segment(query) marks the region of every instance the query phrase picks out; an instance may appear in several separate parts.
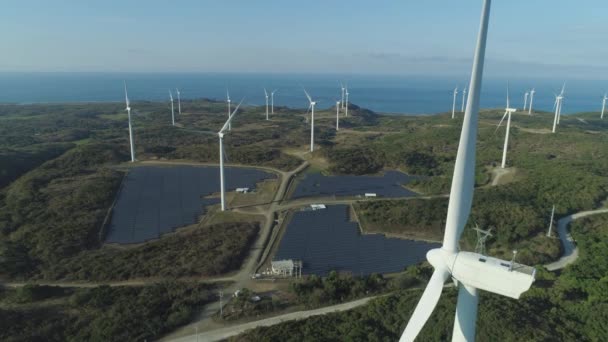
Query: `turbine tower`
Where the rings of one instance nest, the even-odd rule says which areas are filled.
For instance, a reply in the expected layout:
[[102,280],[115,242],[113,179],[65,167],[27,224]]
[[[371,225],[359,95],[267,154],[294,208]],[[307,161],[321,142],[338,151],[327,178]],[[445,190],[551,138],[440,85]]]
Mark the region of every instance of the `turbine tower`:
[[128,116],[128,124],[129,136],[130,148],[131,162],[135,162],[135,151],[133,138],[133,134],[131,116],[131,110],[129,98],[128,98],[126,82],[124,82],[125,97],[126,105],[126,109]]
[[455,111],[456,99],[458,92],[458,87],[455,87],[453,93],[453,98],[452,115],[452,119],[454,119],[455,115]]
[[305,89],[304,90],[304,91],[309,102],[309,109],[311,109],[311,133],[310,148],[310,152],[314,152],[314,110],[316,103],[312,99]]
[[265,95],[266,113],[266,119],[268,122],[269,118],[269,96],[265,88],[264,89]]
[[608,101],[608,93],[605,93],[602,100],[602,105],[601,118],[602,120],[604,115],[606,104],[607,99]]
[[339,131],[339,111],[340,101],[337,101],[336,104],[336,131]]
[[547,237],[551,237],[553,223],[554,221],[555,205],[553,205],[551,214],[550,223],[547,235]]
[[558,104],[558,108],[557,123],[559,126],[561,117],[561,111],[564,97],[565,83],[564,83],[562,88],[560,94],[559,93],[560,100]]
[[181,117],[181,100],[180,96],[181,94],[178,88],[176,88],[177,97],[178,101],[178,113]]
[[171,90],[169,90],[170,99],[171,107],[171,111],[172,125],[175,126],[175,122],[174,107],[174,101],[173,99]]
[[529,93],[526,89],[526,91],[524,95],[524,104],[523,109],[525,112],[526,107],[527,109],[527,104]]
[[458,251],[458,241],[468,219],[471,209],[475,177],[475,156],[479,102],[491,0],[484,0],[483,4],[480,27],[471,77],[469,98],[465,112],[450,194],[443,247],[427,252],[427,259],[434,268],[433,274],[401,337],[400,342],[410,342],[414,340],[432,313],[440,297],[446,280],[452,278],[458,283],[459,291],[452,341],[474,341],[478,302],[478,289],[516,298],[529,288],[534,280],[534,269],[529,267],[471,252]]
[[348,98],[349,94],[348,89],[349,88],[345,87],[345,117],[348,117]]
[[271,92],[271,114],[274,114],[274,94],[279,90],[277,89],[276,89]]
[[463,90],[462,97],[461,112],[463,112],[465,111],[466,95],[467,91],[467,87],[465,86]]
[[220,166],[220,181],[221,203],[221,210],[225,211],[226,207],[225,200],[225,191],[224,162],[225,156],[223,144],[223,139],[226,131],[230,123],[237,111],[241,104],[243,100],[241,101],[234,110],[218,133],[219,141]]
[[496,129],[497,131],[500,126],[505,118],[506,116],[507,118],[507,123],[504,143],[502,160],[501,167],[503,170],[506,166],[506,158],[508,147],[509,134],[510,130],[511,116],[512,113],[516,112],[516,108],[510,108],[509,90],[507,86],[507,100],[506,105],[505,112],[503,116]]
[[534,87],[530,92],[530,102],[529,107],[528,114],[531,115],[531,112],[533,107],[533,103],[535,91]]

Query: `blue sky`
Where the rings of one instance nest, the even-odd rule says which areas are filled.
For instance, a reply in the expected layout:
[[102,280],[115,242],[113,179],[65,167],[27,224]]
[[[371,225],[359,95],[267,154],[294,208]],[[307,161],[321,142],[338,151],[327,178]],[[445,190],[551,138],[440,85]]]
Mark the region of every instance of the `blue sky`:
[[[461,75],[469,73],[480,13],[481,0],[456,1],[452,0],[350,1],[332,0],[281,1],[277,0],[159,1],[110,0],[98,1],[56,0],[4,0],[0,17],[1,44],[0,71],[107,71],[130,72],[249,72],[435,75]],[[492,76],[555,77],[606,79],[608,49],[607,0],[572,1],[568,0],[495,0],[493,4],[487,53],[486,73]]]

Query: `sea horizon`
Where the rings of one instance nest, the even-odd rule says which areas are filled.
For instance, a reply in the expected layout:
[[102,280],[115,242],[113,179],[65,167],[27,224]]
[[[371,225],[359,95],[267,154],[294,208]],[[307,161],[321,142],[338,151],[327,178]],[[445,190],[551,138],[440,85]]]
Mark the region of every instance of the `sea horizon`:
[[[264,87],[269,93],[276,89],[274,105],[294,108],[306,108],[308,104],[303,89],[308,91],[321,109],[333,106],[340,97],[340,83],[346,84],[349,91],[349,102],[379,113],[409,115],[437,114],[451,111],[454,86],[459,88],[455,110],[460,111],[462,103],[462,89],[469,82],[463,77],[430,75],[342,74],[315,73],[201,72],[40,72],[0,72],[0,104],[39,104],[105,102],[122,102],[124,98],[123,82],[127,83],[130,98],[134,101],[168,101],[170,88],[176,98],[175,89],[179,87],[182,99],[207,99],[225,101],[227,89],[233,101],[239,101],[243,98],[246,105],[261,105],[265,104]],[[500,77],[489,77],[484,79],[481,96],[481,108],[504,108],[506,104],[507,83],[509,85],[511,106],[519,109],[523,108],[525,91],[535,87],[534,110],[553,111],[554,94],[559,92],[565,81],[566,85],[563,113],[596,112],[601,111],[601,98],[608,87],[608,82],[597,80],[563,80],[555,78],[517,79],[508,80]]]

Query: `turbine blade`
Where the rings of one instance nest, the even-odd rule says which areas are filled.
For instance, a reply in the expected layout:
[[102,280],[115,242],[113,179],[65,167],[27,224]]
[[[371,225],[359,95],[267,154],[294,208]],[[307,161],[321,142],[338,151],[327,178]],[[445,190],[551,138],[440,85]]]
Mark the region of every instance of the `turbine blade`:
[[272,95],[278,91],[278,89],[276,89],[271,92]]
[[228,127],[228,126],[239,108],[242,103],[244,99],[243,97],[241,100],[235,108],[233,112],[232,112],[227,120],[218,133],[223,133]]
[[501,125],[508,113],[508,111],[505,111],[505,113],[497,126],[497,127],[494,133],[496,133],[498,129],[499,129]]
[[509,88],[509,82],[507,82],[507,108],[510,108],[510,103]]
[[264,88],[265,96],[268,97],[268,94],[266,88]]
[[126,82],[125,80],[124,85],[125,95],[126,107],[129,107],[130,104],[129,101],[127,90]]
[[307,98],[308,98],[309,102],[312,102],[312,99],[305,89],[303,87],[303,89],[305,93]]
[[402,342],[413,342],[434,310],[440,298],[445,281],[449,278],[449,272],[445,269],[436,269],[433,273],[422,296],[415,309],[399,341]]
[[455,326],[453,332],[458,335],[452,336],[452,338],[457,341],[475,341],[476,324],[476,320],[478,308],[478,290],[467,285],[466,287],[461,283],[459,290],[455,316]]

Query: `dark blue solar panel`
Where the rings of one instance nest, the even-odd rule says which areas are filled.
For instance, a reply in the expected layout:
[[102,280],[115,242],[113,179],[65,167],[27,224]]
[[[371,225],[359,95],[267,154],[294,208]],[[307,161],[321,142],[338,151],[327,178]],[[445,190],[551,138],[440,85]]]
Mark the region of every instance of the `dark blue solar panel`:
[[[139,166],[131,169],[124,181],[113,210],[106,241],[112,243],[136,243],[158,238],[161,234],[169,232],[179,227],[196,223],[204,211],[204,207],[218,203],[220,198],[203,198],[209,195],[220,192],[219,175],[219,167],[176,166],[172,167],[148,166]],[[244,187],[255,188],[255,184],[265,179],[276,178],[274,174],[255,169],[235,168],[225,168],[226,184],[226,191],[231,191],[238,187]]]
[[307,173],[298,181],[296,189],[291,198],[297,198],[317,196],[350,196],[363,195],[366,193],[375,193],[379,196],[386,197],[411,197],[417,194],[404,188],[403,185],[420,178],[416,176],[410,176],[397,171],[387,171],[381,176],[357,176],[351,175],[329,176],[325,176],[319,173]]
[[348,206],[342,205],[334,205],[321,210],[296,212],[289,223],[280,243],[279,248],[274,258],[276,260],[286,259],[303,260],[303,273],[324,276],[333,270],[350,272],[356,275],[367,275],[373,273],[386,273],[399,272],[409,265],[416,264],[424,260],[428,250],[439,247],[439,244],[393,238],[388,238],[380,234],[360,234],[358,223],[349,221],[348,216]]

